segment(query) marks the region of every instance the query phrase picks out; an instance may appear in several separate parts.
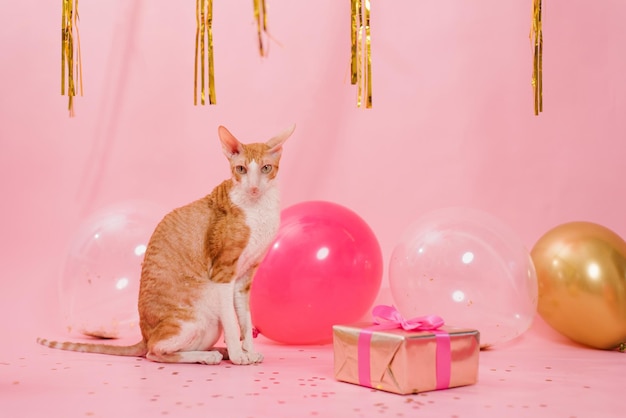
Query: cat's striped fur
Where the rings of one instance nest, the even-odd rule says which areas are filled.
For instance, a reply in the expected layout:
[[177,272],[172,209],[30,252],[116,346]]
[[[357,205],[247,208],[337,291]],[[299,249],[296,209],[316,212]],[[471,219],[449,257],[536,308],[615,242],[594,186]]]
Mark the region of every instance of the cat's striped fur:
[[[207,196],[171,212],[157,226],[149,242],[142,267],[138,305],[142,340],[133,346],[50,341],[38,338],[39,343],[49,347],[67,350],[127,356],[142,356],[158,362],[217,364],[225,357],[236,364],[248,364],[261,362],[264,356],[254,350],[249,305],[250,285],[255,272],[277,231],[280,217],[279,196],[276,181],[283,144],[293,132],[295,125],[264,143],[242,144],[225,128],[220,126],[218,132],[224,153],[230,162],[232,177],[220,184]],[[214,347],[223,331],[226,349]]]

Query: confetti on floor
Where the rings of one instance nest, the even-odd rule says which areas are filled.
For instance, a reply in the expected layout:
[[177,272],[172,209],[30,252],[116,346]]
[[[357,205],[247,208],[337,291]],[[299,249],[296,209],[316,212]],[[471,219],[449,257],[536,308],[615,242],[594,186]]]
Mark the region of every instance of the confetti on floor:
[[456,418],[471,417],[570,417],[616,417],[622,408],[620,399],[622,374],[616,364],[626,360],[623,353],[593,350],[574,345],[551,333],[542,322],[520,339],[503,347],[481,352],[479,381],[476,385],[406,396],[388,393],[336,381],[333,376],[333,354],[331,345],[298,347],[278,345],[260,336],[256,347],[266,355],[262,365],[236,366],[226,361],[217,366],[161,364],[144,359],[68,352],[50,349],[25,340],[0,352],[0,409],[3,417],[35,417],[39,415],[51,418],[94,417],[204,417],[218,413],[222,416],[250,418],[276,417],[413,417],[418,415]]

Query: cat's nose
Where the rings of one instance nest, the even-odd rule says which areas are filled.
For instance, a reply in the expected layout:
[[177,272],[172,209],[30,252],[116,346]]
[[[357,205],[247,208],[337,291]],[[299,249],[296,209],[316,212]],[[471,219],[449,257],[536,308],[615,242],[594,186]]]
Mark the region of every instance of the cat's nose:
[[250,193],[255,196],[259,194],[259,188],[254,186],[250,188]]

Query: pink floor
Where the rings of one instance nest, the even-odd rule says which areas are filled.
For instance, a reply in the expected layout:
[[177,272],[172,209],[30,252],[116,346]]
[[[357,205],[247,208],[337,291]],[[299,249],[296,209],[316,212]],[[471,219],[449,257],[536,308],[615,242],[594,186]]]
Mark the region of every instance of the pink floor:
[[373,109],[356,108],[356,86],[350,86],[350,1],[267,0],[272,41],[269,57],[260,59],[251,1],[213,1],[217,106],[193,106],[195,2],[132,0],[81,1],[80,30],[86,95],[76,98],[76,118],[68,118],[67,98],[60,95],[60,49],[61,1],[0,1],[0,405],[0,418],[147,417],[518,417],[597,418],[625,415],[626,354],[588,349],[565,340],[539,319],[520,339],[481,354],[477,385],[409,396],[379,392],[334,380],[332,346],[285,347],[259,337],[258,346],[266,362],[251,367],[154,364],[145,360],[56,351],[35,344],[36,337],[67,339],[56,288],[74,234],[90,214],[105,206],[141,199],[168,210],[205,195],[229,173],[216,136],[217,125],[225,125],[245,142],[264,140],[295,122],[298,128],[285,147],[280,173],[283,208],[307,200],[325,200],[344,205],[359,214],[374,230],[383,251],[384,270],[381,294],[389,291],[388,270],[392,250],[410,223],[429,211],[452,206],[474,207],[494,215],[515,230],[529,250],[547,230],[565,222],[581,220],[599,223],[626,238],[626,196],[624,192],[626,139],[626,0],[544,0],[543,112],[535,117],[531,84],[533,53],[529,38],[532,0],[372,1]]
[[451,417],[615,417],[623,415],[624,353],[592,350],[576,346],[554,333],[538,319],[529,333],[512,343],[480,354],[479,380],[476,385],[406,396],[387,393],[336,381],[333,376],[333,354],[331,345],[298,347],[277,345],[261,337],[257,340],[258,347],[265,355],[265,362],[256,366],[235,366],[227,362],[217,366],[157,364],[143,359],[115,357],[66,352],[45,348],[25,339],[18,345],[4,345],[0,350],[0,412],[3,417],[117,417],[148,416],[200,417],[209,416],[236,417],[403,417],[416,416]]

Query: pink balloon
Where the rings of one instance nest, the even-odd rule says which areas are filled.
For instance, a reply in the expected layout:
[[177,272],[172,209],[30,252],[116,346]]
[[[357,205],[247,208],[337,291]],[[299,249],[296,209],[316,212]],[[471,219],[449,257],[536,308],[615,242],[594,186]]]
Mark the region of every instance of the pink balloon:
[[281,224],[277,236],[255,276],[251,291],[251,313],[254,325],[263,335],[275,341],[290,344],[320,344],[332,341],[332,325],[357,321],[370,309],[379,290],[382,277],[382,255],[378,241],[369,226],[354,212],[337,204],[321,201],[310,201],[297,204],[281,211]]

